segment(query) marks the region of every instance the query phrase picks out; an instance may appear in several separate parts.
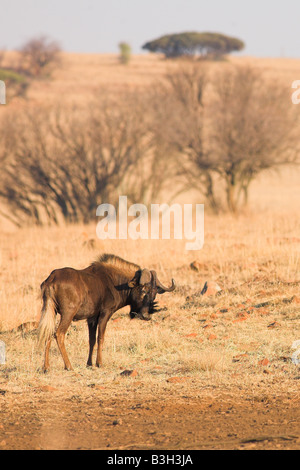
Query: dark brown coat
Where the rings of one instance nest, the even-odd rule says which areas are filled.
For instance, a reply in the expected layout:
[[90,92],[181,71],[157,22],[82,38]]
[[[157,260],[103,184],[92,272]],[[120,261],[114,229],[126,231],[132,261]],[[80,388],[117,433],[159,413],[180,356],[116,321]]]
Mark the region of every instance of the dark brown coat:
[[[87,365],[92,367],[92,357],[96,339],[96,331],[98,327],[98,344],[96,364],[99,368],[102,364],[102,350],[106,326],[113,313],[125,306],[130,305],[131,309],[130,314],[131,318],[140,318],[144,320],[149,320],[155,311],[155,300],[156,294],[173,291],[175,287],[174,279],[170,288],[164,287],[158,279],[155,271],[150,271],[113,255],[104,254],[98,260],[83,270],[78,270],[71,268],[55,269],[41,285],[43,303],[39,325],[39,344],[45,344],[45,354],[44,371],[49,371],[49,352],[51,339],[54,334],[67,370],[73,370],[64,345],[64,337],[72,321],[87,320],[89,331],[89,353]],[[59,325],[55,333],[55,319],[57,312],[61,317]]]

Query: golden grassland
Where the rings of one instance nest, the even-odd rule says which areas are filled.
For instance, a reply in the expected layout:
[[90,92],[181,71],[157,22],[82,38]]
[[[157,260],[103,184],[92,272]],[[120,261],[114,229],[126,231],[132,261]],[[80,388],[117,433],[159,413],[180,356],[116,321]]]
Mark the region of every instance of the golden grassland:
[[[162,281],[167,284],[173,276],[176,281],[177,291],[159,297],[160,306],[168,309],[155,315],[151,322],[131,321],[126,308],[114,314],[108,325],[104,347],[104,366],[102,370],[90,371],[85,368],[88,349],[88,334],[85,322],[74,323],[67,336],[66,343],[71,362],[83,381],[93,380],[100,384],[117,380],[122,369],[137,369],[140,380],[150,385],[163,385],[168,378],[175,376],[188,377],[188,386],[198,382],[218,386],[253,386],[261,380],[280,388],[297,389],[298,367],[291,362],[292,343],[300,338],[299,315],[300,301],[299,255],[300,251],[299,220],[296,212],[260,213],[251,212],[237,217],[225,215],[218,217],[205,215],[205,246],[200,252],[186,252],[185,241],[119,240],[98,241],[95,234],[96,225],[40,228],[26,228],[13,232],[1,234],[1,301],[0,324],[3,332],[1,337],[7,344],[7,373],[12,387],[29,386],[32,381],[41,376],[42,352],[37,349],[35,333],[4,332],[22,323],[38,319],[40,310],[39,285],[53,269],[65,266],[84,268],[102,252],[111,252],[145,266],[156,269]],[[56,385],[67,378],[55,341],[51,350],[52,372],[42,380]],[[199,296],[205,281],[216,281],[223,291],[219,296]],[[199,272],[191,270],[190,263],[196,259],[199,263]],[[93,247],[85,241],[94,239]]]
[[[205,244],[200,252],[185,251],[185,241],[165,240],[113,240],[101,241],[96,239],[96,223],[86,226],[38,227],[16,229],[2,221],[0,237],[0,321],[1,339],[7,343],[7,365],[0,371],[11,390],[27,390],[35,381],[56,386],[67,383],[74,386],[112,384],[142,383],[152,387],[168,387],[167,380],[171,377],[184,377],[184,386],[197,391],[200,387],[245,389],[250,390],[265,387],[276,392],[297,391],[300,368],[291,362],[292,343],[300,338],[300,267],[299,170],[288,168],[279,173],[262,175],[252,186],[249,208],[237,217],[225,213],[214,217],[205,210]],[[160,305],[168,309],[156,314],[151,322],[130,321],[127,308],[117,312],[108,324],[103,354],[104,366],[101,371],[85,367],[88,350],[88,334],[85,322],[73,323],[66,338],[66,347],[76,375],[63,371],[63,364],[54,341],[50,353],[51,372],[45,377],[41,373],[43,354],[37,349],[35,332],[25,334],[7,331],[26,321],[37,320],[40,310],[39,285],[54,268],[69,266],[79,269],[85,267],[103,252],[113,253],[146,267],[156,269],[162,282],[167,284],[173,276],[178,287],[175,292],[159,297]],[[89,101],[101,85],[109,84],[117,90],[126,84],[134,87],[148,84],[177,64],[152,56],[135,56],[128,67],[119,64],[116,55],[96,55],[64,54],[63,67],[55,73],[52,81],[36,81],[32,87],[28,98],[36,104],[60,102],[62,106]],[[240,58],[232,61],[250,62],[283,79],[289,88],[292,81],[300,77],[300,60]],[[217,296],[204,296],[198,295],[206,281],[216,281],[223,291]],[[122,369],[137,369],[138,378],[119,379]],[[196,260],[200,263],[198,272],[190,269],[190,263]],[[192,194],[190,202],[202,202],[198,194]],[[20,99],[9,106],[27,106]],[[93,245],[84,242],[91,239],[95,240]]]
[[[60,67],[54,70],[51,80],[40,79],[33,82],[28,92],[28,99],[25,103],[17,99],[9,105],[13,107],[28,106],[32,104],[45,105],[55,105],[59,104],[63,107],[70,105],[83,106],[93,100],[99,91],[103,93],[103,89],[108,87],[117,93],[121,89],[128,88],[133,90],[138,87],[149,86],[156,80],[160,80],[166,73],[171,72],[186,62],[181,60],[166,60],[160,55],[149,54],[133,55],[129,65],[121,64],[116,54],[92,54],[62,53],[62,59]],[[224,61],[209,65],[214,68],[225,67],[232,63],[252,66],[261,70],[270,78],[275,80],[279,79],[289,90],[293,81],[300,79],[300,59],[287,59],[244,57],[237,57],[233,56]],[[17,62],[16,52],[6,52],[4,66],[13,66]],[[271,93],[272,89],[267,91]]]

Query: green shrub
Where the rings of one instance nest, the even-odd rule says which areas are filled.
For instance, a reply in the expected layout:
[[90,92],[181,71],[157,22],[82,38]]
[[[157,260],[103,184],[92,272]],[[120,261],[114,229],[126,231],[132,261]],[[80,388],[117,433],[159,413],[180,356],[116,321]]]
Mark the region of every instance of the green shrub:
[[120,55],[120,62],[123,64],[128,64],[131,58],[131,47],[128,43],[124,42],[120,42],[122,43],[119,43]]

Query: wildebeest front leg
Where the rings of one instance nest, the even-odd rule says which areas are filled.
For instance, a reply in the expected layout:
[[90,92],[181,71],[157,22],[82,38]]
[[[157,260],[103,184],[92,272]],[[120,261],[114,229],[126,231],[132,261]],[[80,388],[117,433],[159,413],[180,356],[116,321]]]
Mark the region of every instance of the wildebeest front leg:
[[87,320],[89,331],[89,354],[87,363],[87,367],[92,367],[92,360],[93,352],[96,341],[97,320],[97,318],[93,318]]
[[102,364],[102,352],[104,340],[105,331],[109,317],[109,315],[105,315],[105,316],[100,317],[98,321],[98,347],[97,351],[96,366],[101,368]]

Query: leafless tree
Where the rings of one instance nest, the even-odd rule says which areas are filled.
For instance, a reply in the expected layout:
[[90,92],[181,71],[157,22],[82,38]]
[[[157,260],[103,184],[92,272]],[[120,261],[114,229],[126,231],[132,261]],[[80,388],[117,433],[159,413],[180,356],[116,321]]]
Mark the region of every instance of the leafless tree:
[[217,161],[216,171],[225,183],[227,204],[230,211],[236,212],[241,203],[247,203],[249,186],[259,173],[265,170],[296,162],[299,154],[298,133],[298,121],[287,91],[284,86],[275,80],[267,80],[261,72],[250,67],[249,66],[227,67],[219,74],[214,77],[214,92],[210,107],[210,111],[212,122],[212,131],[210,137],[210,144]]
[[41,36],[36,38],[32,38],[19,48],[20,58],[20,69],[27,72],[28,75],[34,77],[38,77],[50,73],[54,66],[56,66],[60,63],[61,57],[61,49],[58,42],[52,40],[45,36]]
[[166,202],[170,202],[180,190],[178,181],[176,181],[177,171],[176,167],[170,147],[162,136],[163,128],[162,124],[163,120],[162,110],[164,110],[164,103],[160,101],[161,96],[148,90],[142,93],[139,97],[135,96],[135,106],[142,108],[143,118],[147,131],[144,136],[144,149],[131,171],[127,172],[121,187],[123,194],[126,194],[131,203],[142,203],[148,206],[152,203],[159,203],[163,197]]
[[255,70],[223,63],[217,74],[201,64],[182,68],[168,76],[163,86],[153,87],[152,92],[126,92],[112,95],[103,90],[90,106],[54,112],[47,109],[33,109],[25,115],[14,111],[7,113],[0,129],[1,151],[0,197],[7,217],[20,225],[29,221],[36,223],[85,222],[95,219],[97,205],[107,202],[117,205],[120,194],[127,195],[130,201],[144,203],[159,202],[158,197],[169,192],[169,198],[193,186],[203,193],[215,212],[221,207],[216,195],[216,187],[221,189],[229,211],[236,212],[247,199],[249,186],[261,171],[296,161],[299,151],[298,126],[290,100],[281,85],[268,81]]
[[218,203],[215,196],[213,182],[213,173],[216,163],[207,140],[208,105],[207,107],[208,69],[205,63],[195,65],[185,64],[167,75],[165,83],[157,88],[156,92],[158,104],[158,118],[157,131],[168,147],[168,152],[174,157],[178,175],[182,178],[180,192],[189,189],[194,186],[203,194],[211,208],[216,212],[218,208]]
[[225,188],[227,209],[236,213],[242,202],[247,203],[249,185],[261,171],[296,161],[299,151],[295,113],[285,89],[281,84],[266,79],[261,72],[248,67],[225,64],[216,73],[216,68],[196,64],[191,66],[187,65],[168,75],[166,85],[159,91],[160,101],[164,103],[160,124],[161,132],[169,146],[169,151],[177,151],[177,166],[182,176],[186,178],[188,187],[194,186],[199,189],[215,212],[220,208],[220,202],[217,198],[215,186]]
[[[70,113],[60,112],[52,113],[47,110],[34,110],[25,116],[12,117],[13,125],[10,129],[10,140],[13,144],[9,158],[3,168],[0,187],[0,197],[8,209],[6,215],[18,225],[30,221],[38,224],[49,223],[59,223],[62,219],[69,222],[87,222],[94,219],[97,206],[103,202],[117,204],[120,193],[127,194],[131,189],[134,198],[140,191],[144,183],[140,178],[141,164],[153,151],[153,139],[144,101],[136,95],[127,93],[117,98],[103,97],[87,109],[73,109]],[[148,180],[155,177],[154,169],[150,167]],[[136,183],[133,191],[131,183]]]

